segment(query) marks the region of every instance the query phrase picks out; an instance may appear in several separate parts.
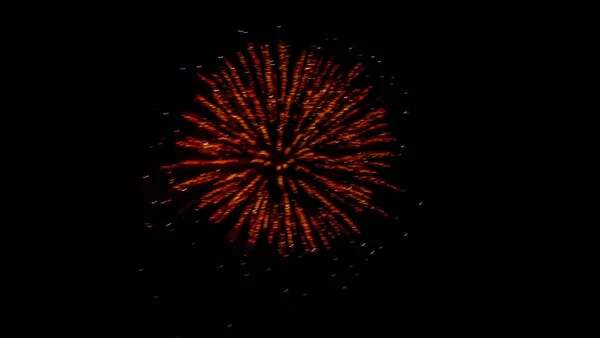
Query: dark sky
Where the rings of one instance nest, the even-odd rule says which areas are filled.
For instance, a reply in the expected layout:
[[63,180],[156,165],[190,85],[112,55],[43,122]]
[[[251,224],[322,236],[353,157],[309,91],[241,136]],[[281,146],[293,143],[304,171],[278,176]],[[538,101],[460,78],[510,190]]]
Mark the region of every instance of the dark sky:
[[[368,23],[294,25],[283,22],[280,36],[294,48],[302,48],[335,37],[340,45],[355,45],[367,54],[376,55],[386,65],[377,72],[396,78],[394,88],[386,93],[390,107],[389,126],[402,147],[403,157],[386,177],[407,190],[404,194],[384,194],[379,199],[384,207],[399,216],[399,222],[387,222],[368,217],[358,217],[359,224],[372,229],[366,237],[357,238],[354,246],[341,246],[339,252],[282,263],[260,256],[244,259],[229,255],[217,232],[201,215],[199,223],[182,222],[174,231],[164,227],[171,215],[168,211],[157,211],[147,206],[156,196],[159,184],[142,183],[142,176],[151,173],[169,157],[170,148],[149,150],[176,122],[164,119],[164,111],[174,115],[190,106],[191,94],[199,88],[190,69],[199,64],[209,67],[219,54],[230,55],[247,41],[272,41],[278,34],[273,24],[252,25],[193,23],[140,29],[128,49],[135,55],[130,66],[134,107],[125,120],[128,155],[125,167],[132,193],[128,195],[132,218],[127,244],[127,282],[132,310],[131,322],[141,337],[182,337],[258,332],[288,336],[297,331],[316,334],[322,329],[341,334],[363,329],[366,334],[379,334],[388,330],[396,335],[422,321],[437,284],[427,277],[423,247],[414,247],[428,232],[432,222],[431,211],[435,206],[439,148],[448,148],[437,135],[443,103],[436,100],[439,59],[436,54],[439,50],[419,25],[399,24],[388,22]],[[335,57],[346,49],[332,46],[328,51]],[[238,34],[237,29],[248,30],[248,35]],[[146,222],[150,222],[154,228],[146,228]]]

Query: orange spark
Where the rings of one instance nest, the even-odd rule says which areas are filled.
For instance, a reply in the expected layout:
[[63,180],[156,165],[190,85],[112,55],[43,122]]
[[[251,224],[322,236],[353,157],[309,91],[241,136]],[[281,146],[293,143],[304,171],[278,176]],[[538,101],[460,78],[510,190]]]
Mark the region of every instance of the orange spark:
[[[378,146],[395,141],[391,134],[382,130],[386,128],[384,108],[374,106],[369,100],[372,88],[353,88],[352,83],[361,76],[364,67],[359,63],[346,72],[331,59],[317,58],[313,52],[302,51],[295,60],[291,57],[290,46],[280,42],[275,46],[248,44],[247,51],[236,53],[236,60],[224,58],[216,73],[198,76],[208,87],[207,95],[196,94],[196,100],[204,109],[203,114],[184,113],[182,117],[197,127],[199,137],[190,136],[176,142],[176,146],[193,151],[198,156],[162,167],[167,170],[184,168],[201,170],[200,174],[180,181],[172,187],[183,192],[198,186],[210,187],[198,201],[198,208],[213,207],[217,209],[209,219],[217,224],[234,215],[238,217],[228,237],[235,241],[243,229],[247,229],[247,247],[252,248],[263,235],[267,243],[277,245],[280,255],[286,255],[299,247],[307,253],[331,249],[331,239],[339,235],[359,234],[360,230],[345,210],[373,210],[386,217],[388,213],[372,204],[373,186],[382,186],[398,191],[402,190],[385,182],[379,175],[379,169],[391,167],[385,160],[395,155],[387,151],[377,150]],[[304,204],[308,198],[324,206],[316,209]],[[352,209],[343,209],[340,205],[347,205]]]

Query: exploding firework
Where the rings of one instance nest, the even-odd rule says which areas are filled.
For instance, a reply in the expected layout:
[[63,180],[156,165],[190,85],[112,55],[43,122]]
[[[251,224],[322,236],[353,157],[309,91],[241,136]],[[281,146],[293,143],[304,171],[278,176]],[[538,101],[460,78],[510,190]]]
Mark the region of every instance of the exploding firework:
[[290,47],[280,42],[273,51],[268,44],[257,47],[249,43],[246,53],[238,52],[236,63],[223,57],[224,64],[213,74],[197,76],[210,88],[210,95],[197,95],[196,99],[210,114],[183,113],[183,118],[199,127],[198,137],[189,136],[176,145],[196,151],[199,157],[162,167],[166,169],[188,168],[201,174],[173,185],[175,190],[184,191],[196,186],[206,186],[210,188],[197,202],[197,208],[213,207],[217,209],[209,219],[217,224],[235,215],[236,222],[230,233],[232,241],[242,233],[247,234],[246,245],[251,249],[260,237],[270,244],[277,244],[280,254],[287,254],[299,246],[306,252],[317,252],[319,248],[330,249],[330,240],[340,235],[360,234],[360,230],[350,216],[351,212],[374,210],[386,216],[386,212],[372,204],[373,186],[383,186],[396,190],[400,189],[387,183],[379,176],[378,169],[390,167],[385,160],[395,155],[390,151],[373,150],[395,139],[385,130],[384,108],[372,106],[369,99],[371,87],[357,88],[353,86],[364,67],[358,64],[345,73],[330,59],[326,60],[304,50],[293,63],[290,59]]

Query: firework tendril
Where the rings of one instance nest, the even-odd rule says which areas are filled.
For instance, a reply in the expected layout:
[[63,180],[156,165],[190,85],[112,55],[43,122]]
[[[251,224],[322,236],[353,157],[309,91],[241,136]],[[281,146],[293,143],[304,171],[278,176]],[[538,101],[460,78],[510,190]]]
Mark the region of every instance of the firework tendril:
[[383,186],[400,191],[398,187],[386,183],[378,174],[378,169],[390,167],[384,161],[395,154],[373,148],[396,140],[385,130],[384,109],[367,104],[371,87],[362,89],[351,86],[364,69],[360,63],[343,73],[333,61],[316,57],[312,52],[302,51],[295,63],[290,60],[290,47],[280,42],[273,49],[267,44],[257,47],[248,43],[247,54],[238,51],[236,64],[226,58],[216,73],[198,76],[210,89],[209,95],[197,95],[196,99],[212,116],[184,112],[183,117],[199,128],[201,137],[189,137],[177,142],[178,146],[194,150],[201,156],[163,167],[168,170],[179,168],[197,169],[202,174],[174,185],[174,189],[184,191],[191,187],[203,185],[211,188],[199,200],[197,208],[212,207],[216,210],[209,219],[218,224],[236,214],[237,220],[229,235],[232,240],[238,239],[241,232],[247,233],[246,246],[251,249],[260,237],[277,246],[280,254],[285,255],[299,248],[307,252],[317,252],[320,248],[331,249],[331,239],[341,235],[359,234],[360,230],[348,213],[375,210],[387,217],[386,212],[371,204],[373,193],[372,186]]

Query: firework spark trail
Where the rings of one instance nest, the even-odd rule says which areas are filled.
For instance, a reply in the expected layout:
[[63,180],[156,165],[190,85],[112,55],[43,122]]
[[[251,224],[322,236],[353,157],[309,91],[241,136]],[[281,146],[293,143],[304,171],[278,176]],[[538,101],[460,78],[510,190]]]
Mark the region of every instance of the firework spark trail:
[[[353,88],[352,83],[362,74],[364,67],[359,63],[345,73],[330,59],[317,58],[313,52],[302,51],[294,63],[288,46],[280,42],[272,49],[270,45],[255,46],[248,43],[247,54],[238,51],[236,62],[223,57],[224,65],[212,74],[198,76],[210,89],[209,96],[196,94],[196,101],[214,116],[210,117],[189,113],[183,113],[183,118],[194,124],[203,137],[189,137],[175,143],[178,147],[194,150],[200,159],[187,159],[162,168],[198,168],[206,172],[178,183],[172,188],[182,191],[198,186],[209,185],[211,189],[195,202],[200,209],[209,206],[218,207],[209,220],[221,223],[236,210],[242,209],[228,236],[233,242],[243,230],[248,233],[247,248],[253,248],[262,234],[270,245],[275,243],[283,256],[299,246],[306,252],[317,252],[319,248],[331,249],[331,239],[341,235],[359,234],[360,231],[343,206],[355,211],[373,210],[387,216],[383,210],[371,204],[373,191],[369,186],[382,186],[398,191],[402,190],[387,183],[378,176],[378,169],[390,167],[385,160],[395,155],[391,152],[372,150],[371,147],[395,141],[389,132],[380,131],[387,126],[383,119],[386,111],[382,108],[367,108],[371,88]],[[308,197],[322,207],[305,207],[301,202]],[[280,192],[271,191],[276,187]]]

